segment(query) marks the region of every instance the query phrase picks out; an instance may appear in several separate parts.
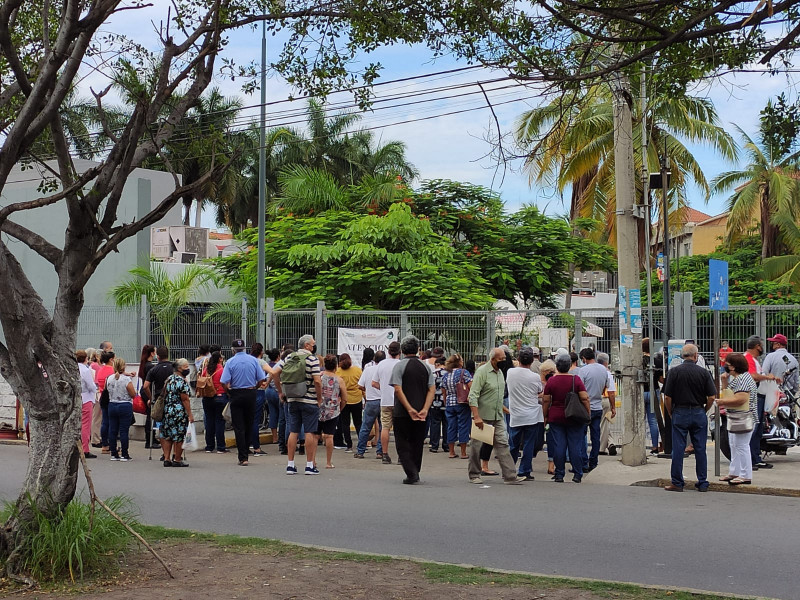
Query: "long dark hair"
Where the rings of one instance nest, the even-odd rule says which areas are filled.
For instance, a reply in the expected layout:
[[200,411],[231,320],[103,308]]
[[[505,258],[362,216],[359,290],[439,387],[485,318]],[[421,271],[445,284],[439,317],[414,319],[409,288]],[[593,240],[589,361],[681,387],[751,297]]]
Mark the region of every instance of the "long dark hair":
[[218,351],[214,351],[208,361],[206,368],[207,375],[213,375],[216,371],[221,361],[221,353]]
[[139,378],[144,379],[145,375],[145,369],[146,365],[150,362],[150,357],[155,351],[155,346],[149,344],[145,344],[142,349],[141,354],[138,372],[137,374]]
[[263,346],[260,342],[256,342],[252,344],[250,353],[252,356],[259,357],[263,354],[264,348]]
[[370,348],[365,348],[363,352],[362,359],[362,370],[366,364],[374,360],[375,353],[374,349]]

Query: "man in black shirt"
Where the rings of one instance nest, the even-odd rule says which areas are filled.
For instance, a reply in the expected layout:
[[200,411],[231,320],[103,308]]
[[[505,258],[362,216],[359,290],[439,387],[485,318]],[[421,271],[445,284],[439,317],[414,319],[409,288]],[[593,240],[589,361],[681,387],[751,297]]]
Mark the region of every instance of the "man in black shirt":
[[421,469],[426,428],[426,418],[435,394],[435,383],[433,371],[418,358],[419,340],[413,336],[408,336],[401,341],[401,348],[404,358],[394,366],[390,381],[395,391],[394,395],[393,422],[397,454],[406,474],[404,484],[415,484],[419,482],[419,473]]
[[684,487],[683,468],[684,451],[686,447],[687,435],[691,437],[695,455],[697,480],[695,487],[703,493],[708,490],[706,444],[708,425],[706,413],[716,398],[716,386],[709,372],[705,369],[697,365],[698,348],[691,343],[682,347],[683,363],[669,370],[664,385],[663,391],[666,411],[672,417],[672,450],[671,485],[664,487],[668,491],[682,492]]
[[152,439],[152,429],[150,415],[150,408],[160,394],[167,380],[173,372],[172,364],[168,357],[169,354],[167,346],[159,346],[156,350],[156,355],[158,359],[158,363],[149,370],[142,388],[142,396],[147,402],[147,416],[145,426],[146,443],[145,448],[158,447]]

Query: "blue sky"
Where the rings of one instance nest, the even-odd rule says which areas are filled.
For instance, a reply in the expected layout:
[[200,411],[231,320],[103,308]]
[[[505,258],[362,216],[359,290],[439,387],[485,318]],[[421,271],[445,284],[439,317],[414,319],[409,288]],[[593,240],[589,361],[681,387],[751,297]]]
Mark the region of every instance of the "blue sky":
[[[390,124],[455,111],[487,106],[480,92],[460,98],[424,103],[404,108],[384,109],[364,113],[361,125],[376,128],[375,135],[382,140],[399,140],[406,143],[408,156],[420,172],[421,179],[443,178],[469,182],[490,188],[501,194],[510,211],[525,203],[534,203],[552,215],[564,212],[562,200],[553,189],[530,188],[527,176],[520,172],[520,160],[496,170],[490,155],[492,148],[486,137],[497,138],[497,128],[489,108],[398,125]],[[758,114],[768,99],[786,90],[792,100],[791,84],[786,75],[771,76],[750,73],[733,75],[697,86],[694,94],[711,97],[723,124],[735,137],[733,122],[754,136],[758,125]],[[372,54],[366,60],[382,62],[381,80],[391,80],[467,66],[448,57],[433,60],[429,51],[421,47],[393,46]],[[536,88],[499,89],[509,85],[508,81],[485,85],[495,107],[502,134],[511,132],[516,116],[539,101]],[[378,98],[390,93],[407,93],[432,87],[495,79],[504,76],[502,72],[479,69],[449,76],[378,87]],[[163,17],[166,0],[156,0],[156,7],[142,11],[130,11],[108,28],[124,33],[136,32],[136,41],[155,40],[150,19]],[[260,31],[247,28],[235,33],[225,53],[240,63],[260,58]],[[725,163],[703,146],[690,146],[709,180],[721,172],[738,166]],[[723,212],[725,198],[713,198],[706,205],[699,190],[691,190],[690,203],[694,208],[710,214]],[[285,99],[295,92],[274,73],[270,73],[267,102]],[[273,121],[285,122],[288,118],[275,112],[302,109],[303,101],[270,107]],[[228,95],[241,95],[241,82],[220,79],[214,83]],[[269,37],[268,41],[270,56],[275,58],[279,49],[279,38]],[[246,105],[255,105],[260,101],[257,93],[243,98]],[[85,83],[102,86],[102,77],[92,74]],[[331,97],[332,102],[350,99],[345,93]],[[257,118],[258,110],[254,107],[245,113]],[[453,93],[474,92],[479,88],[469,88]],[[211,218],[204,218],[204,224],[212,225]]]

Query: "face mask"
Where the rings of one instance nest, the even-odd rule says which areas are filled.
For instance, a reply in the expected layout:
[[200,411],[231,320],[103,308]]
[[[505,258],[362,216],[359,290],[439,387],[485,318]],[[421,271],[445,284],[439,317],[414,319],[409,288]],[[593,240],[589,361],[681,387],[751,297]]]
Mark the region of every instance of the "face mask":
[[181,375],[185,377],[189,375],[190,371],[189,369],[184,369],[186,370],[181,371]]
[[316,355],[317,351],[317,346],[316,344],[312,347],[311,352],[312,354]]
[[730,373],[731,371],[730,366],[725,364],[724,369],[726,373]]

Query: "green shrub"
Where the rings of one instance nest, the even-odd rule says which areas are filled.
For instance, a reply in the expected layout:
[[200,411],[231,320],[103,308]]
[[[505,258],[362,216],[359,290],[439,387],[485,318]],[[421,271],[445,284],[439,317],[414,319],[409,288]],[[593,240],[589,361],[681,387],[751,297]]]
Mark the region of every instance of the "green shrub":
[[[128,530],[97,504],[91,529],[91,506],[74,498],[65,508],[60,508],[55,518],[48,517],[31,501],[26,502],[33,512],[33,517],[25,526],[23,533],[26,539],[26,546],[21,565],[23,571],[38,581],[61,581],[68,577],[71,581],[95,574],[107,573],[115,568],[117,555],[128,547],[131,537]],[[137,511],[131,499],[125,496],[115,496],[105,503],[129,525],[136,524]],[[5,517],[18,513],[19,507],[8,502],[2,512]]]

